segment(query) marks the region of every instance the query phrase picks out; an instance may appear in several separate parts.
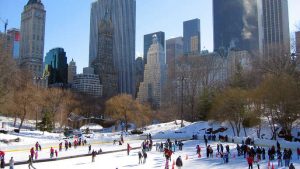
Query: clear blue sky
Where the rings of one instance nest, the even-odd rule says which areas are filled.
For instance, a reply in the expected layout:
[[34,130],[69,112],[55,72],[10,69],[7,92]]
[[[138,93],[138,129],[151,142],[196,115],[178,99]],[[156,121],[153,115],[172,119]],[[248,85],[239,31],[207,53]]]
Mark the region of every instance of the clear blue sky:
[[[213,45],[213,34],[212,11],[212,0],[136,0],[137,2],[136,40],[136,56],[140,56],[143,51],[143,35],[157,31],[164,31],[166,34],[166,39],[173,37],[182,36],[182,22],[189,19],[200,18],[201,22],[201,38],[202,47],[212,51]],[[90,21],[90,11],[91,3],[96,0],[42,0],[47,11],[46,18],[45,54],[51,49],[55,47],[63,47],[67,53],[68,60],[69,62],[73,57],[78,67],[76,72],[82,72],[82,68],[88,66]],[[8,28],[20,28],[21,13],[28,0],[0,0],[0,16],[3,20],[8,19]],[[300,25],[300,14],[299,10],[300,4],[300,0],[289,0],[289,5],[290,27],[291,32],[295,31],[295,25]],[[4,26],[2,22],[0,22],[0,31],[4,31]]]

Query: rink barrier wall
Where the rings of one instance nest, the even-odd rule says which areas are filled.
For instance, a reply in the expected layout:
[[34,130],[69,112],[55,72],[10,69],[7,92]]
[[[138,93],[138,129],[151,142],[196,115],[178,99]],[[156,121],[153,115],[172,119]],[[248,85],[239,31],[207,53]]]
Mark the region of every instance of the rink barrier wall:
[[[36,160],[33,161],[33,164],[38,163],[49,162],[54,161],[58,161],[70,159],[76,158],[85,157],[91,156],[91,153],[87,154],[85,154],[70,156],[55,158],[44,159]],[[115,153],[120,152],[127,151],[127,149],[119,149],[121,150],[106,151],[99,154],[96,155],[101,155]],[[28,164],[28,160],[24,161],[19,161],[15,162],[15,166],[19,165],[23,165]],[[135,147],[131,148],[131,150],[134,150],[142,148],[140,147]],[[9,166],[9,163],[6,163],[5,166]]]

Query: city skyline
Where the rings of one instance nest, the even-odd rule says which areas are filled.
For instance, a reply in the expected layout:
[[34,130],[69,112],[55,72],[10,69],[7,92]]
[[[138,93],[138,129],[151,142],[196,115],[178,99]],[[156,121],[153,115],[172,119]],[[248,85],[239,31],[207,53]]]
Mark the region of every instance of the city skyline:
[[[163,2],[156,0],[149,1],[141,0],[137,0],[136,43],[136,52],[135,57],[142,56],[143,54],[143,36],[149,33],[159,31],[164,31],[166,34],[166,40],[174,37],[183,36],[183,22],[190,19],[199,18],[201,21],[201,42],[202,50],[204,49],[213,50],[213,30],[212,7],[212,0],[203,1],[189,0],[189,3],[183,2],[179,0],[164,0]],[[96,0],[91,0],[75,3],[71,0],[60,0],[58,6],[56,1],[42,0],[43,3],[47,12],[46,20],[45,43],[45,51],[50,51],[49,50],[56,47],[62,47],[67,51],[68,63],[73,58],[77,65],[79,72],[81,72],[82,68],[88,66],[89,59],[90,17],[91,4]],[[8,28],[16,28],[20,29],[21,19],[21,15],[24,6],[27,2],[27,0],[17,0],[13,1],[9,0],[0,0],[0,16],[2,20],[8,19]],[[296,0],[288,0],[289,4],[290,32],[295,32],[295,25],[299,25],[300,21],[300,15],[297,16],[297,8],[300,4],[300,2]],[[0,23],[0,31],[3,32],[4,28],[4,24]],[[169,11],[167,13],[163,11]]]

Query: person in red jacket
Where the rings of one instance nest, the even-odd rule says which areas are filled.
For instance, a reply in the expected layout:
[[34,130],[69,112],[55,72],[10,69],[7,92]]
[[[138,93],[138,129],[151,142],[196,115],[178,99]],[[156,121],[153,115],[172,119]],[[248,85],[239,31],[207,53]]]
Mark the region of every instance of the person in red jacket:
[[53,147],[51,147],[50,152],[50,158],[53,158],[54,154],[54,150]]
[[201,158],[201,148],[198,144],[196,147],[196,148],[198,156],[198,158]]
[[253,156],[249,156],[248,155],[247,160],[249,167],[249,169],[253,169],[253,164],[254,160]]
[[58,152],[59,151],[55,150],[55,155],[57,159],[58,156]]
[[300,148],[297,148],[297,151],[298,159],[299,161],[300,153]]
[[127,142],[127,155],[129,155],[131,148],[129,144]]
[[35,151],[33,147],[30,149],[31,158],[33,159],[34,157]]

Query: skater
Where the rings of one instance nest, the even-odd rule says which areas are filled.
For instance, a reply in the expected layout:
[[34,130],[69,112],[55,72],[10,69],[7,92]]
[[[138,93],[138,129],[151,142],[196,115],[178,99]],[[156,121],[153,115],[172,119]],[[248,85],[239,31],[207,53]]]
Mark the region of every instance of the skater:
[[59,151],[55,150],[55,155],[57,159],[58,156],[58,152]]
[[40,152],[42,150],[41,146],[42,145],[38,144],[39,150]]
[[102,149],[101,148],[98,150],[98,154],[101,154],[102,153]]
[[300,153],[300,148],[297,148],[297,153],[298,159],[299,161]]
[[39,149],[39,143],[37,141],[35,145],[36,151],[40,150]]
[[8,169],[14,169],[14,160],[12,156],[9,162],[9,166],[10,168]]
[[264,147],[262,150],[262,159],[265,160],[265,152],[266,154]]
[[278,167],[282,167],[283,166],[282,159],[282,154],[278,148],[277,153]]
[[144,157],[143,163],[145,164],[146,163],[147,155],[146,151],[143,151],[143,159]]
[[69,150],[68,149],[68,141],[65,141],[65,151]]
[[1,157],[0,168],[3,169],[4,169],[5,165],[4,156]]
[[88,149],[88,153],[92,152],[91,151],[91,144],[89,144]]
[[50,149],[50,158],[53,158],[54,154],[54,150],[52,146]]
[[131,148],[128,142],[127,144],[127,155],[129,155]]
[[295,169],[294,165],[293,164],[292,162],[289,167],[289,169]]
[[59,151],[62,151],[62,142],[60,142],[59,145]]
[[249,165],[248,169],[253,169],[253,160],[254,162],[253,156],[249,156],[247,157],[248,167]]
[[92,162],[95,162],[96,153],[97,152],[93,150],[92,153]]
[[260,169],[260,158],[256,158],[255,164],[256,163],[258,169]]
[[29,155],[28,165],[29,169],[31,169],[31,166],[33,169],[37,169],[33,166],[33,161],[31,155]]
[[201,147],[198,145],[197,144],[196,151],[198,155],[198,158],[201,158]]
[[35,160],[39,159],[38,158],[38,150],[36,150],[35,153]]
[[121,134],[120,140],[123,144],[124,143],[123,134]]
[[141,152],[139,150],[138,154],[139,160],[139,164],[142,164],[142,157],[143,157]]
[[182,156],[179,156],[176,161],[176,165],[178,169],[181,169],[182,165],[183,167],[183,163],[181,157]]
[[30,150],[30,153],[32,160],[34,157],[35,152],[33,146]]
[[207,158],[209,158],[210,152],[210,145],[209,145],[207,146],[206,147],[206,152]]
[[179,149],[181,152],[184,144],[181,142],[183,141],[179,141],[178,145],[179,147]]
[[208,141],[206,138],[206,136],[204,139],[206,147],[207,147]]

